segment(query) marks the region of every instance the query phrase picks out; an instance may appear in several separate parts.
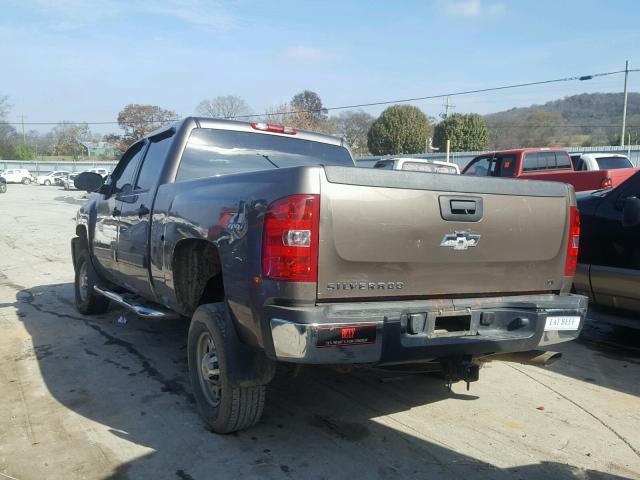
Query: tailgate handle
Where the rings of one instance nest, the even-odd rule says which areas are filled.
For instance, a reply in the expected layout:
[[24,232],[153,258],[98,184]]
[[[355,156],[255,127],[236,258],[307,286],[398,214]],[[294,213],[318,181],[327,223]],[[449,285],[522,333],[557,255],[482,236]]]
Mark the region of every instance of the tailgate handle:
[[441,215],[443,219],[449,221],[472,222],[476,222],[481,220],[483,216],[483,201],[482,197],[463,196],[454,196],[444,195],[439,197]]
[[467,215],[471,214],[475,214],[476,210],[476,202],[473,200],[450,200],[450,207],[451,213],[456,214],[463,214]]

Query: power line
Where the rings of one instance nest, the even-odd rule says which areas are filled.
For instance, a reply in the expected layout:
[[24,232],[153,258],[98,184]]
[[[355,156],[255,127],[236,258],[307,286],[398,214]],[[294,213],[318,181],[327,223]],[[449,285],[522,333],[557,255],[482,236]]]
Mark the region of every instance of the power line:
[[[639,72],[640,69],[631,69],[606,72],[547,80],[506,85],[477,89],[468,90],[417,97],[364,103],[314,109],[297,110],[256,114],[229,116],[223,118],[230,119],[246,119],[258,117],[265,117],[283,115],[290,115],[314,112],[322,112],[369,107],[436,99],[455,96],[459,96],[512,89],[565,82],[590,80],[594,78],[614,75],[629,72]],[[56,125],[62,123],[96,125],[107,125],[120,124],[116,121],[69,122],[59,122],[24,122],[25,125]],[[162,123],[150,120],[148,121],[141,121],[135,123]],[[164,122],[171,122],[181,120],[180,119],[168,119]],[[6,122],[6,124],[13,125],[18,125],[21,123],[11,122]]]

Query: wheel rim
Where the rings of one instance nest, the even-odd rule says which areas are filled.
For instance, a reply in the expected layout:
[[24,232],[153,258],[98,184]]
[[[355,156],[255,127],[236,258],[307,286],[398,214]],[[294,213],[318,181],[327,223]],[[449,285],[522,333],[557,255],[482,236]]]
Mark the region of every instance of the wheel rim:
[[78,287],[80,299],[84,303],[88,297],[88,284],[89,284],[87,263],[85,260],[80,266],[78,276]]
[[201,389],[207,401],[211,406],[216,407],[219,405],[221,392],[220,381],[220,370],[218,357],[214,342],[209,332],[203,332],[198,339],[196,355],[199,363],[198,373]]

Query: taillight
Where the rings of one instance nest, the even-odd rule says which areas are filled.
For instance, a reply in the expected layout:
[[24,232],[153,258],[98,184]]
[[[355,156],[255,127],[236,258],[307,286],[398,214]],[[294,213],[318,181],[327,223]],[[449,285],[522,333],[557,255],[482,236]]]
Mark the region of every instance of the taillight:
[[576,206],[570,206],[570,217],[569,232],[567,248],[567,252],[565,266],[565,276],[574,276],[576,272],[579,248],[580,226],[580,215]]
[[251,123],[251,127],[257,130],[266,131],[276,133],[286,134],[290,135],[294,135],[298,132],[295,128],[282,125],[274,124],[270,124],[262,122],[258,122],[256,123]]
[[298,194],[285,197],[275,201],[268,208],[264,218],[262,254],[262,272],[264,277],[274,280],[296,282],[317,282],[319,216],[320,206],[320,195],[312,195]]
[[609,177],[607,177],[603,179],[601,183],[600,188],[611,188],[612,186],[612,179]]

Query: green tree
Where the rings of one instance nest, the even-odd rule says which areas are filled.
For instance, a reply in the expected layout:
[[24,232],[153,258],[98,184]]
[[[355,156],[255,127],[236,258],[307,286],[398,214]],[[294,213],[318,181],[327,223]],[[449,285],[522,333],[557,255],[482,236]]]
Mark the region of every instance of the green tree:
[[396,105],[385,109],[382,113],[372,124],[367,136],[367,143],[369,151],[375,155],[420,153],[425,151],[427,139],[432,135],[433,127],[430,120],[419,108],[409,105]]
[[476,151],[489,149],[489,135],[486,123],[480,115],[476,114],[452,114],[443,120],[435,126],[433,140],[433,145],[443,151],[446,149],[446,141],[451,140],[450,149],[455,152],[464,151]]
[[18,144],[14,149],[15,153],[15,159],[20,160],[32,160],[34,157],[34,149],[29,145]]

